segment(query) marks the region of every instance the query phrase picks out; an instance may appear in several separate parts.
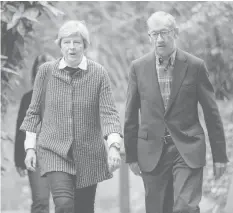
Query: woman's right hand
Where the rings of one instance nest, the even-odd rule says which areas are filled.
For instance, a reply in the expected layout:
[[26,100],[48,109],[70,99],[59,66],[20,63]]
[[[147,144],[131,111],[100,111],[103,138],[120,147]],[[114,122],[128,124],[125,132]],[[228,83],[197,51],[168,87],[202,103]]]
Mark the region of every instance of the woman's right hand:
[[36,171],[36,154],[35,149],[27,149],[26,153],[25,162],[25,163],[27,170],[32,171],[34,171],[32,172]]

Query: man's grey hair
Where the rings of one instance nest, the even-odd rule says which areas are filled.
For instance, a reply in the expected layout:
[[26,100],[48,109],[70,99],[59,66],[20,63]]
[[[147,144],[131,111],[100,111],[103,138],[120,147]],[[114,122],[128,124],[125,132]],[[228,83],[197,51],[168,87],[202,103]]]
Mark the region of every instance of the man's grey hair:
[[166,12],[162,11],[158,11],[154,13],[148,18],[147,23],[148,28],[150,24],[150,23],[156,20],[158,20],[162,18],[164,18],[168,20],[170,24],[171,27],[176,28],[177,28],[176,21],[174,17],[175,16],[173,16],[170,14]]

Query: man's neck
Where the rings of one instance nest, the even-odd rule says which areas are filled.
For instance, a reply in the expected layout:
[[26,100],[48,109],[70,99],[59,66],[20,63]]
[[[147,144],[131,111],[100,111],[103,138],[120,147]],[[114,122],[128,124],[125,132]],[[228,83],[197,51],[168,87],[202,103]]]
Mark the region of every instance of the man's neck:
[[160,55],[156,53],[156,54],[158,57],[163,59],[164,60],[168,60],[171,56],[175,50],[177,48],[174,47],[170,53],[168,55],[164,56]]

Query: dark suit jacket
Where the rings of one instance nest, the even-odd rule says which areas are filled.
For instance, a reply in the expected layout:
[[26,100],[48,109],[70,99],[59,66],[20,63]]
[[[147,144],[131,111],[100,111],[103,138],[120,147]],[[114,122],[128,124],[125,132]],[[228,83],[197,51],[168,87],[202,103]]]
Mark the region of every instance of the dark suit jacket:
[[26,169],[26,167],[24,161],[25,157],[24,142],[26,135],[24,131],[22,131],[19,129],[23,121],[26,114],[26,112],[30,104],[32,95],[32,90],[23,95],[23,96],[21,100],[20,107],[18,113],[16,128],[15,141],[15,148],[14,155],[15,165],[24,169]]
[[126,163],[138,162],[140,167],[144,171],[152,171],[157,164],[160,158],[164,144],[161,139],[164,133],[165,127],[167,127],[178,150],[189,167],[194,168],[204,167],[205,163],[206,151],[205,137],[203,129],[200,124],[198,114],[198,101],[201,105],[203,110],[211,147],[214,162],[227,162],[225,137],[222,123],[216,103],[213,88],[208,78],[208,72],[206,67],[204,61],[179,49],[178,48],[173,72],[173,79],[170,99],[166,111],[164,107],[157,76],[155,54],[152,52],[132,62],[129,78],[125,116],[124,137],[126,156]]

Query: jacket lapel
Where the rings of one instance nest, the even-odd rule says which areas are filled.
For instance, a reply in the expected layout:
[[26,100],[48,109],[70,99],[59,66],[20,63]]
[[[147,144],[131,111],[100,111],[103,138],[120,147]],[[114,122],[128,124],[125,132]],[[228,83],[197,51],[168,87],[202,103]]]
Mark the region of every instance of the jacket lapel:
[[149,73],[148,77],[148,81],[146,82],[152,82],[147,85],[151,85],[153,91],[152,94],[154,94],[155,102],[158,107],[159,107],[163,114],[164,114],[165,110],[161,93],[160,89],[160,85],[159,85],[157,73],[156,68],[156,59],[154,51],[150,52],[152,53],[149,53],[146,64],[146,71],[147,69]]
[[179,91],[181,85],[184,79],[187,69],[188,65],[186,62],[186,58],[182,50],[178,49],[176,54],[177,54],[176,56],[174,68],[172,72],[173,79],[172,81],[171,92],[167,108],[165,112],[165,116],[171,108],[172,105]]

